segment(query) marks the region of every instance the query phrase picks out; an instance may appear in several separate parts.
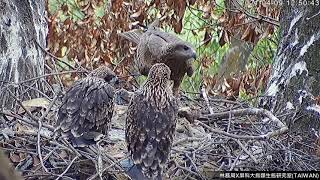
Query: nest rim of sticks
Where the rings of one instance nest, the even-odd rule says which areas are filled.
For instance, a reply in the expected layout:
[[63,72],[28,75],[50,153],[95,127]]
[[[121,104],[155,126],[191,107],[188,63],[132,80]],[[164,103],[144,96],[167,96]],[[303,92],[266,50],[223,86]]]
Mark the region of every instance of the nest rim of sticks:
[[[239,102],[228,101],[224,99],[214,99],[206,95],[205,91],[201,91],[201,97],[194,99],[187,96],[189,100],[181,101],[188,104],[185,109],[181,108],[179,112],[186,111],[192,114],[198,114],[195,121],[191,123],[183,117],[179,117],[174,141],[171,152],[171,156],[166,171],[165,178],[179,179],[183,178],[196,179],[210,179],[217,176],[217,172],[238,170],[262,171],[271,170],[320,170],[320,151],[319,144],[309,137],[301,133],[286,133],[289,129],[283,122],[283,115],[275,115],[264,109],[254,108]],[[116,138],[107,142],[100,153],[98,148],[92,147],[86,151],[73,148],[68,141],[60,138],[54,139],[52,135],[54,128],[55,116],[59,103],[56,102],[60,95],[53,92],[53,97],[46,106],[34,107],[26,107],[19,97],[8,89],[10,96],[16,101],[16,105],[20,110],[16,112],[1,110],[1,146],[17,170],[21,172],[25,179],[49,178],[56,179],[64,178],[69,179],[82,175],[90,179],[112,176],[118,179],[126,178],[124,170],[119,162],[128,157],[125,146],[124,138]],[[114,157],[106,149],[112,149],[116,144],[118,155]],[[118,106],[118,111],[123,113],[126,106]],[[124,132],[123,126],[112,127],[119,131]],[[301,139],[309,139],[310,141],[302,143]]]

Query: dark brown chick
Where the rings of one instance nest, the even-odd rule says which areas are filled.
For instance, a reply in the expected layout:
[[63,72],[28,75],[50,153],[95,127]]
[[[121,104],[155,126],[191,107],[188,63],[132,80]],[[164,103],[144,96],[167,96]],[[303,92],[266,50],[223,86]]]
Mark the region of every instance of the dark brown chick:
[[[176,125],[176,120],[178,108],[176,99],[173,95],[170,80],[170,74],[171,72],[169,67],[163,63],[155,63],[150,69],[148,77],[143,86],[136,92],[135,92],[128,108],[128,112],[126,120],[126,139],[128,147],[128,150],[137,169],[141,171],[145,178],[150,179],[156,178],[161,179],[163,169],[169,157]],[[139,179],[145,179],[140,177],[139,177]]]
[[84,146],[93,144],[100,138],[107,134],[110,126],[114,108],[113,98],[116,89],[112,86],[118,81],[115,73],[106,66],[102,66],[91,72],[86,78],[76,81],[72,87],[67,91],[62,104],[58,112],[58,119],[56,132],[60,132],[62,136],[67,137],[72,141],[75,146]]

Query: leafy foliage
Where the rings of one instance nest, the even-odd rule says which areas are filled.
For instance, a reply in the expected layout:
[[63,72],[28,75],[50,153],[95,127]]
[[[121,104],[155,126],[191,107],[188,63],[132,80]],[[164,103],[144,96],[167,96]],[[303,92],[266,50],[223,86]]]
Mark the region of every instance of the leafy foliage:
[[[196,47],[199,58],[193,63],[196,68],[194,77],[186,77],[182,85],[182,89],[187,92],[199,92],[200,86],[205,85],[208,92],[233,97],[239,97],[239,91],[243,92],[244,97],[249,94],[256,96],[263,86],[252,86],[252,80],[266,83],[270,69],[260,67],[270,67],[277,44],[276,27],[279,16],[279,7],[272,4],[259,3],[254,4],[247,0],[237,2],[233,4],[226,3],[222,0],[213,1],[201,0],[176,0],[150,0],[146,1],[100,0],[91,1],[87,0],[80,1],[72,0],[49,0],[48,6],[49,14],[49,51],[74,67],[80,66],[90,69],[95,68],[101,64],[113,66],[117,73],[125,78],[129,88],[135,78],[129,75],[137,73],[133,66],[133,61],[135,50],[134,45],[119,37],[117,33],[136,28],[141,24],[145,25],[153,21],[155,17],[161,17],[161,27],[166,31],[176,32],[181,38],[190,42]],[[232,60],[235,68],[245,63],[250,71],[238,68],[226,70],[232,76],[217,76],[222,68],[231,68],[228,64],[231,60],[224,58],[233,45],[231,39],[235,37],[241,40],[242,44],[247,43],[254,47],[248,58]],[[63,78],[66,84],[76,77]],[[60,69],[69,69],[64,63],[60,63]],[[137,82],[141,83],[144,78],[138,78]],[[227,66],[221,66],[227,61]],[[217,89],[217,84],[223,87]],[[251,92],[253,88],[258,90]],[[261,72],[264,68],[265,72]]]

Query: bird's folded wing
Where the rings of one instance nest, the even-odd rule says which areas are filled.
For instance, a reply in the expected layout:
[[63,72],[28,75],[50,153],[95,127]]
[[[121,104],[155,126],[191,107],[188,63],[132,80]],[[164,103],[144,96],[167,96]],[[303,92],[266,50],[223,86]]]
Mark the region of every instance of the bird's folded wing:
[[158,57],[162,56],[165,51],[169,45],[166,39],[161,36],[160,36],[156,34],[150,33],[151,34],[147,37],[147,41],[146,45],[149,51],[154,57]]
[[118,33],[120,36],[128,40],[137,44],[139,43],[141,36],[144,32],[150,28],[155,28],[159,27],[160,21],[160,19],[156,19],[147,27],[148,28],[144,30],[140,29],[134,29],[126,32]]
[[143,30],[139,29],[133,29],[135,30],[131,30],[126,32],[119,33],[117,34],[124,38],[128,40],[137,44],[140,42],[140,38],[144,32]]
[[67,93],[63,103],[58,112],[58,127],[64,132],[73,132],[72,135],[76,137],[82,136],[83,132],[89,131],[95,127],[98,130],[103,132],[108,130],[104,128],[110,119],[111,119],[113,107],[113,89],[106,83],[102,80],[95,78],[91,77],[77,82]]

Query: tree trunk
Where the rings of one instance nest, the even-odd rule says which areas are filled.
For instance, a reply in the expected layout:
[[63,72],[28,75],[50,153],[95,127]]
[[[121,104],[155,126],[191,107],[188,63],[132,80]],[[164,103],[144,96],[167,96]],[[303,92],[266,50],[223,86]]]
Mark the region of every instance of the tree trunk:
[[291,2],[296,2],[296,4],[287,4],[287,1],[283,1],[281,20],[281,40],[274,61],[272,72],[266,92],[266,97],[260,100],[261,105],[277,114],[284,114],[288,113],[285,120],[291,131],[298,130],[297,132],[311,132],[311,127],[319,131],[320,123],[319,119],[320,111],[320,107],[316,103],[315,97],[319,96],[320,86],[320,76],[319,72],[320,62],[320,39],[320,5],[304,4],[298,4],[299,2],[304,3],[306,1],[290,1]]
[[37,44],[43,47],[46,47],[46,38],[48,31],[47,23],[45,17],[46,17],[45,0],[39,0],[34,1],[28,0],[0,0],[0,104],[0,108],[12,108],[14,104],[14,98],[9,94],[9,90],[20,99],[23,100],[32,98],[38,95],[34,88],[41,89],[42,86],[40,81],[21,84],[18,83],[22,81],[44,74],[44,54]]

